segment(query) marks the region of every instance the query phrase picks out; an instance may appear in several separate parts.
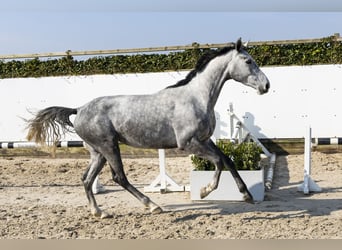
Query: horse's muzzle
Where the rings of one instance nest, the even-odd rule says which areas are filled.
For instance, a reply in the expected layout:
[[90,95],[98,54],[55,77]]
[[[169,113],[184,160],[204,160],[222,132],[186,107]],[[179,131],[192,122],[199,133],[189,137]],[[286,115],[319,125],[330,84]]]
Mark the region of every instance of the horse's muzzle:
[[258,94],[263,95],[261,94],[265,94],[269,91],[270,87],[270,84],[268,80],[265,84],[263,84],[259,85],[258,89],[257,90]]

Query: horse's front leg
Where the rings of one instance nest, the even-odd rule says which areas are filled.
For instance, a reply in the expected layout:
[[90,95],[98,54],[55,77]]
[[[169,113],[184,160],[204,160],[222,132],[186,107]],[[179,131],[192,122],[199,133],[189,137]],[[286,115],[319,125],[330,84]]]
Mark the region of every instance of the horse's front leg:
[[222,169],[220,168],[216,165],[216,169],[212,180],[208,185],[201,188],[200,193],[200,198],[202,199],[209,195],[212,191],[216,190],[218,186],[221,173]]
[[212,162],[216,166],[216,170],[212,180],[207,186],[201,188],[200,195],[202,199],[209,195],[213,191],[218,188],[221,172],[225,165],[229,169],[237,185],[240,192],[244,194],[244,199],[246,202],[253,203],[253,198],[248,190],[246,185],[240,176],[236,169],[234,164],[230,158],[223,154],[211,140],[208,140],[204,142],[201,142],[193,139],[190,144],[188,148],[190,152],[195,154],[200,157],[204,158]]
[[240,176],[233,162],[229,157],[225,155],[220,151],[222,155],[221,156],[223,160],[224,164],[230,171],[237,185],[239,190],[243,195],[244,202],[245,201],[249,203],[254,204],[254,200],[246,185]]

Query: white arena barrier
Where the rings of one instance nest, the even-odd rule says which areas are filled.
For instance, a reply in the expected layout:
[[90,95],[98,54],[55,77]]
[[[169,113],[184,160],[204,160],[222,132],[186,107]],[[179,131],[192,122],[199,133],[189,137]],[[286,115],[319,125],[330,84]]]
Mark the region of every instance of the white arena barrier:
[[[342,104],[342,89],[339,82],[342,77],[342,65],[316,65],[310,66],[261,67],[271,82],[270,92],[265,95],[260,96],[252,89],[229,80],[223,88],[215,108],[217,123],[214,133],[214,139],[229,139],[230,123],[227,111],[230,102],[234,103],[234,112],[248,130],[257,138],[303,138],[302,124],[311,124],[315,129],[313,133],[313,138],[334,138],[331,142],[339,141],[340,125],[342,121],[342,115],[340,111]],[[1,90],[0,95],[3,104],[11,105],[1,105],[0,110],[2,117],[0,121],[0,148],[9,148],[34,146],[26,142],[25,122],[22,118],[31,118],[31,113],[50,106],[78,107],[99,96],[129,94],[150,94],[184,79],[188,71],[174,72],[127,74],[30,78],[0,79]],[[70,145],[81,140],[76,134],[67,134],[60,146]],[[269,178],[273,177],[273,172],[269,171]]]

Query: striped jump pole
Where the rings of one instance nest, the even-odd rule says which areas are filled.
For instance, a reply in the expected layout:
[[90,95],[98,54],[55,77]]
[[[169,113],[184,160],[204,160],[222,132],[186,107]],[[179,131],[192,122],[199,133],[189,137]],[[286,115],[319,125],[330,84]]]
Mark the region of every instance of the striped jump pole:
[[342,138],[340,137],[336,137],[332,138],[314,138],[312,139],[312,143],[316,145],[342,145]]
[[[164,193],[170,191],[187,191],[190,189],[187,187],[178,185],[166,172],[165,165],[165,149],[158,149],[159,159],[159,167],[160,173],[154,181],[148,186],[144,188],[145,192],[159,192]],[[38,144],[33,142],[28,142],[0,142],[0,149],[5,149],[26,148],[35,148],[42,147]],[[59,141],[56,146],[60,148],[83,147],[85,146],[84,141]],[[92,187],[93,192],[94,194],[99,193],[105,191],[104,187],[100,183],[97,176]]]
[[[25,148],[35,148],[42,147],[38,144],[33,142],[21,141],[23,142],[0,142],[0,149],[6,149]],[[61,141],[57,143],[57,147],[65,148],[66,147],[84,147],[84,142],[82,141]]]
[[311,127],[308,127],[307,131],[306,132],[304,144],[304,180],[302,184],[298,186],[298,191],[302,191],[304,194],[308,194],[311,192],[321,192],[321,188],[313,181],[310,175],[311,175],[311,148],[312,144],[311,131]]
[[[29,148],[36,148],[41,147],[40,145],[34,142],[30,142],[25,141],[21,142],[0,142],[0,149],[4,149]],[[84,142],[82,141],[59,141],[56,146],[60,148],[82,147],[84,147]],[[94,194],[97,194],[105,191],[105,188],[101,185],[97,176],[92,186],[92,190]]]

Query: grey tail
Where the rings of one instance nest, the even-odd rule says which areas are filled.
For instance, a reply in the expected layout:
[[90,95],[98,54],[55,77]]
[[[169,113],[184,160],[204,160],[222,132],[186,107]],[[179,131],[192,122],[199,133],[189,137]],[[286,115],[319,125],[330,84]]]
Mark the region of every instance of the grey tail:
[[73,125],[68,117],[73,114],[77,114],[77,109],[68,108],[64,107],[53,106],[39,111],[32,119],[25,121],[28,123],[27,127],[28,131],[27,138],[30,141],[34,141],[45,146],[47,142],[56,146],[58,142],[67,132],[72,132]]

